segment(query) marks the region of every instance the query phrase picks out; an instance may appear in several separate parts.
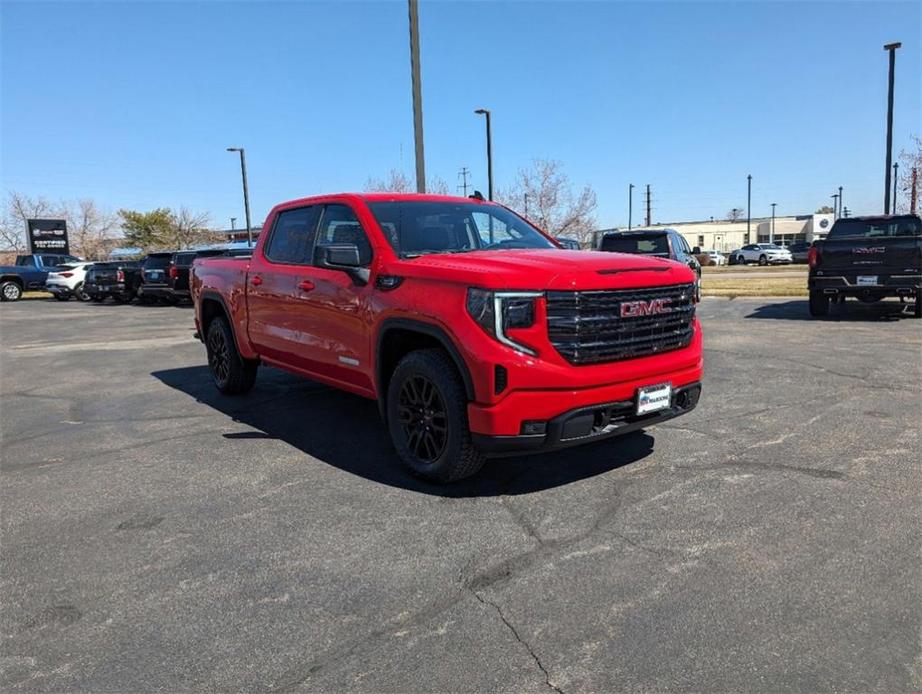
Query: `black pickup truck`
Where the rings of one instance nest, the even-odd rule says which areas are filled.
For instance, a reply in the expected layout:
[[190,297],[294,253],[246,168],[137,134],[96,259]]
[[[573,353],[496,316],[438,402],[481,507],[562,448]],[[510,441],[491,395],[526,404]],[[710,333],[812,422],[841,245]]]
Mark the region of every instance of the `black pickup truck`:
[[139,263],[135,261],[112,261],[94,264],[87,272],[85,278],[83,292],[96,302],[102,302],[110,296],[116,303],[128,303],[136,296],[140,282],[140,270]]
[[844,301],[846,297],[853,297],[865,302],[875,302],[887,297],[898,297],[903,301],[913,297],[915,301],[914,317],[922,317],[922,220],[916,215],[890,215],[843,218],[836,221],[825,240],[817,240],[808,252],[809,274],[809,309],[812,317],[828,315],[830,300]]

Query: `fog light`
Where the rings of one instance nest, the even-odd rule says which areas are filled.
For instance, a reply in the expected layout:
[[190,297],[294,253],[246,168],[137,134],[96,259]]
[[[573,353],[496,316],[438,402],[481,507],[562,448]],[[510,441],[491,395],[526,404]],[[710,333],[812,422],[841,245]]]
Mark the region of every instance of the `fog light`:
[[526,435],[541,435],[546,433],[546,421],[530,420],[525,420],[521,426],[521,434]]

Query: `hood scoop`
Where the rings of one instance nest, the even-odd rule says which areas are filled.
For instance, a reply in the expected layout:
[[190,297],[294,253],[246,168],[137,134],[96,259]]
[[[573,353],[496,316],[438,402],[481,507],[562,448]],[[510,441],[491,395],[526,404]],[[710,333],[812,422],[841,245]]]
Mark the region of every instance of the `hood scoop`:
[[628,272],[648,272],[646,271],[660,272],[667,271],[671,268],[668,266],[647,266],[643,267],[621,268],[615,268],[598,270],[597,273],[601,275],[610,275]]

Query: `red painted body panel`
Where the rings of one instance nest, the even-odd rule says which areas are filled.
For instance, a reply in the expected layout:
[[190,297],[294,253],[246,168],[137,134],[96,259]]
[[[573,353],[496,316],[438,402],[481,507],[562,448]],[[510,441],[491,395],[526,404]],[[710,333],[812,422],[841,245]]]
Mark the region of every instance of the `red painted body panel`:
[[[399,194],[341,194],[293,200],[271,210],[251,259],[206,258],[195,261],[191,281],[197,326],[201,326],[203,299],[220,297],[226,305],[242,356],[263,361],[373,399],[379,396],[376,380],[376,348],[382,325],[391,318],[408,319],[436,326],[449,338],[469,371],[475,395],[468,408],[472,432],[499,435],[517,435],[522,419],[548,419],[576,407],[631,398],[639,386],[671,381],[677,386],[700,380],[702,371],[701,327],[695,321],[695,339],[684,349],[635,359],[583,366],[570,365],[548,341],[544,299],[536,302],[536,320],[531,328],[515,331],[514,338],[537,351],[533,357],[499,343],[476,324],[465,309],[469,287],[539,291],[641,288],[693,283],[695,275],[688,267],[671,261],[624,254],[552,249],[467,252],[461,255],[437,254],[402,260],[394,253],[365,202],[377,200],[453,200],[470,204],[471,199]],[[306,205],[336,203],[351,205],[370,240],[373,253],[368,284],[358,285],[346,273],[307,265],[282,265],[268,260],[262,250],[278,212]],[[494,365],[508,369],[508,385],[499,396],[493,393]],[[374,280],[383,274],[404,278],[396,289],[378,290]]]

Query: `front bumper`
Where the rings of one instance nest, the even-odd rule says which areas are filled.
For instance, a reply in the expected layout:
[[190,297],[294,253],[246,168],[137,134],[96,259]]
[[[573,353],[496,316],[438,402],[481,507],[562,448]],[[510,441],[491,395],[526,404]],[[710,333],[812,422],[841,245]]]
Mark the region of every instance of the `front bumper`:
[[696,407],[701,393],[701,382],[695,382],[674,389],[669,409],[641,416],[635,415],[635,400],[625,400],[580,407],[568,411],[548,421],[544,434],[523,434],[508,436],[472,433],[472,441],[481,452],[493,456],[513,455],[554,450],[597,441],[621,435],[657,424],[689,412]]

